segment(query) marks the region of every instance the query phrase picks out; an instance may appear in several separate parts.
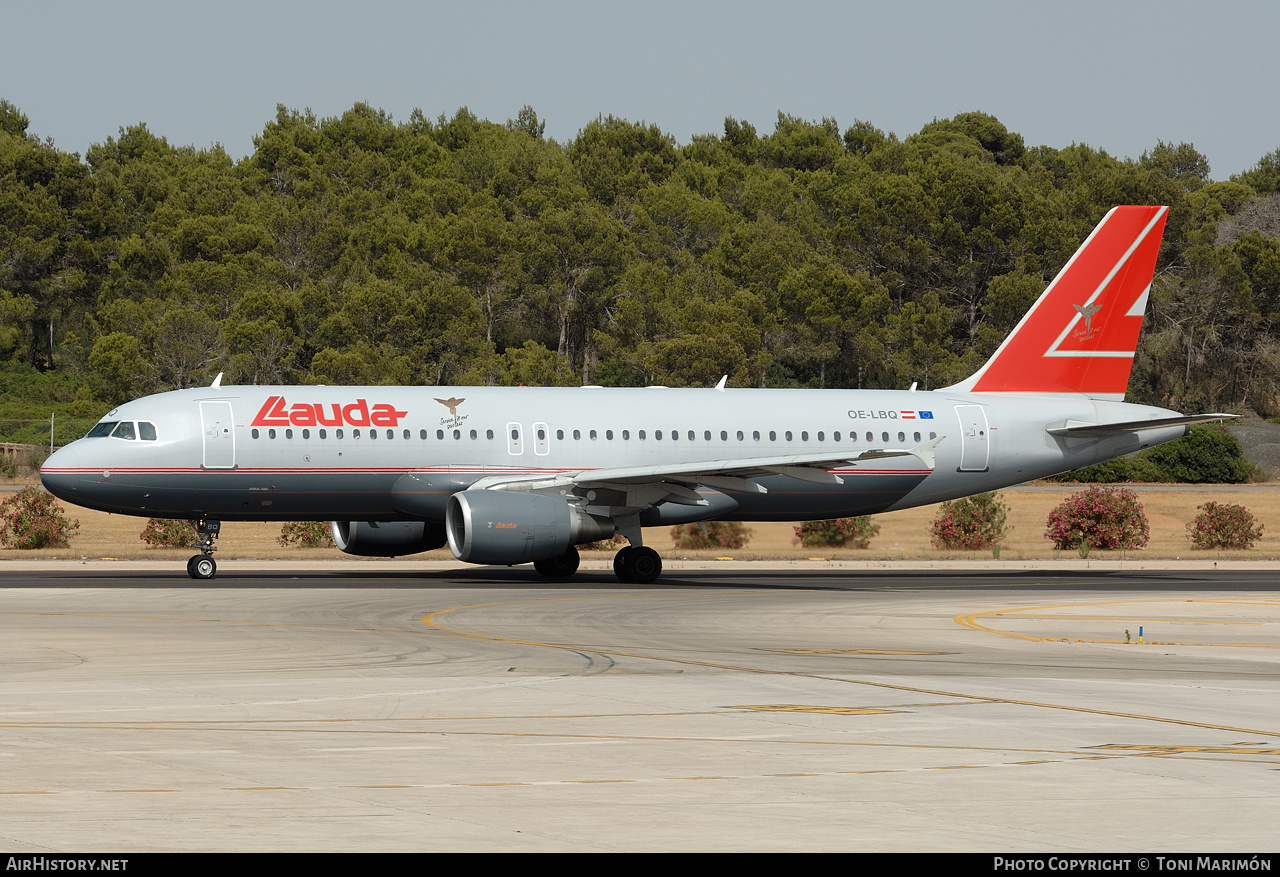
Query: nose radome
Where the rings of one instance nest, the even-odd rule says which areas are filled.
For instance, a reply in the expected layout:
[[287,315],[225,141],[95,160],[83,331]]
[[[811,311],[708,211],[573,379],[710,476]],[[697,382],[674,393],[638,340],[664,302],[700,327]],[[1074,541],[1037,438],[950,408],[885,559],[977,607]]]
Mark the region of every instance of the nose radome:
[[80,459],[78,454],[69,447],[57,450],[42,464],[40,474],[43,485],[52,495],[65,499],[73,497],[76,492],[76,482],[79,478]]

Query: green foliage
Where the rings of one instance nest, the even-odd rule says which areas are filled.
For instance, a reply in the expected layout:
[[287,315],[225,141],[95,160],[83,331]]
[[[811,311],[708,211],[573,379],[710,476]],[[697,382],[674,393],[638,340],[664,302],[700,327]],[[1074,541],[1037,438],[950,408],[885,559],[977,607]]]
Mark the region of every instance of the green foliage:
[[1145,547],[1149,538],[1149,524],[1135,492],[1126,488],[1093,486],[1084,491],[1073,494],[1056,507],[1049,515],[1045,534],[1059,550],[1081,549],[1081,555],[1086,557],[1089,549],[1135,549]]
[[1051,477],[1047,480],[1062,482],[1105,483],[1244,483],[1258,478],[1258,469],[1246,459],[1238,439],[1223,425],[1203,425],[1193,427],[1187,436],[1141,453]]
[[1186,437],[1146,451],[1146,458],[1166,475],[1168,480],[1181,483],[1244,483],[1251,479],[1253,471],[1244,455],[1238,439],[1224,426],[1218,425],[1195,426]]
[[1209,501],[1197,507],[1196,519],[1187,525],[1188,537],[1195,549],[1249,549],[1261,538],[1263,527],[1247,509],[1241,505]]
[[276,540],[278,544],[284,547],[294,546],[305,548],[329,548],[335,545],[330,524],[326,522],[309,521],[307,522],[287,522],[282,525],[280,534]]
[[942,503],[931,528],[931,542],[936,547],[952,550],[978,550],[991,548],[999,543],[1005,534],[1008,506],[995,492],[988,492]]
[[705,521],[706,532],[697,524],[679,525],[671,529],[671,537],[677,548],[684,549],[738,549],[746,546],[751,533],[750,529],[740,522],[732,521]]
[[195,546],[198,537],[196,528],[193,522],[184,520],[150,518],[140,535],[140,539],[146,543],[149,548],[191,548]]
[[1145,456],[1139,455],[1123,457],[1075,471],[1064,473],[1045,479],[1049,481],[1069,483],[1098,483],[1102,484],[1125,483],[1157,483],[1171,480],[1163,470]]
[[796,540],[804,547],[846,547],[865,550],[880,530],[880,526],[872,521],[870,517],[860,516],[804,522],[794,528]]
[[67,518],[62,507],[52,495],[33,485],[21,490],[0,504],[0,546],[16,549],[67,548],[70,540],[79,527],[78,520]]
[[[564,145],[544,138],[545,125],[531,106],[501,125],[465,109],[432,120],[416,109],[402,122],[362,102],[330,119],[280,106],[242,162],[221,150],[175,146],[143,125],[128,126],[78,157],[27,134],[27,116],[0,99],[0,365],[64,377],[98,413],[136,395],[209,382],[221,370],[225,383],[572,383],[706,385],[726,373],[737,386],[936,387],[964,377],[991,353],[1104,212],[1119,202],[1171,204],[1149,325],[1135,361],[1132,400],[1192,410],[1251,407],[1268,417],[1280,411],[1280,244],[1276,244],[1280,205],[1258,195],[1277,191],[1275,153],[1233,182],[1209,183],[1206,158],[1189,145],[1158,143],[1134,162],[1085,146],[1032,147],[988,113],[970,112],[932,122],[902,141],[861,119],[842,130],[835,119],[778,115],[768,130],[728,117],[721,135],[700,135],[682,148],[657,125],[602,115]],[[39,421],[50,409],[38,408],[0,416]]]

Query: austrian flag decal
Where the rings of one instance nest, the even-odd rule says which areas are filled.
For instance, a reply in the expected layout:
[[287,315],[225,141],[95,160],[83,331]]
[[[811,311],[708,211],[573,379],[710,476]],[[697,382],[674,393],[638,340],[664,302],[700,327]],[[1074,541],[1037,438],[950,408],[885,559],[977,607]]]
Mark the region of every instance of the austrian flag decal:
[[284,396],[271,396],[260,409],[251,426],[346,426],[359,427],[377,426],[396,427],[408,411],[396,410],[393,405],[382,403],[369,406],[365,399],[357,399],[353,404],[329,403],[296,403],[288,407]]

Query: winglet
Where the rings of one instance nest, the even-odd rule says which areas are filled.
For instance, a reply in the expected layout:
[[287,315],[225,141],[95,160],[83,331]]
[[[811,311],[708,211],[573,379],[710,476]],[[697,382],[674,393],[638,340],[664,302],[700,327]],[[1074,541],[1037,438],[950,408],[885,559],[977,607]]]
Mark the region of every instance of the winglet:
[[1101,399],[1122,400],[1126,390],[1153,276],[1168,208],[1159,206],[1119,206],[1108,213],[997,350],[990,360],[969,379],[945,389],[978,393],[1074,393]]

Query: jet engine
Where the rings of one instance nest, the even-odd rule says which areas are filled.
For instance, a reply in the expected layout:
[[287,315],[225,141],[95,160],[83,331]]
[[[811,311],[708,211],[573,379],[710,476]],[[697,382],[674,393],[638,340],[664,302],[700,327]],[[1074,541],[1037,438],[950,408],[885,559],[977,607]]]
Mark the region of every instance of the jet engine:
[[451,551],[461,561],[483,564],[516,564],[561,556],[573,545],[612,537],[615,531],[612,519],[592,516],[563,498],[545,495],[487,490],[455,492],[448,501],[445,526]]
[[437,549],[447,543],[443,524],[417,521],[381,522],[357,521],[335,521],[331,524],[335,545],[346,554],[370,557],[397,557]]

